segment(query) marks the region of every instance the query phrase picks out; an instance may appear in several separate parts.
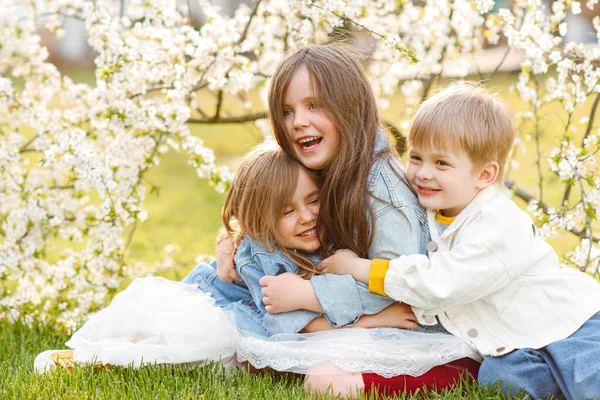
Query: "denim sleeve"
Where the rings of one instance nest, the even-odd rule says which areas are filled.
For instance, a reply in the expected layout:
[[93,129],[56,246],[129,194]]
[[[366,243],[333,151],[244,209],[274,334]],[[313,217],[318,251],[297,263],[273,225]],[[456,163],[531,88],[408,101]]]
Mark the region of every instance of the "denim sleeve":
[[330,326],[337,327],[342,327],[354,324],[363,314],[376,314],[395,302],[394,300],[376,294],[370,293],[367,286],[361,283],[356,282],[351,275],[344,275],[327,274],[312,276],[311,283],[316,295],[324,311],[324,315]]
[[267,313],[262,298],[261,286],[259,281],[263,276],[270,275],[277,275],[286,272],[290,272],[294,273],[297,272],[287,264],[281,261],[277,261],[278,256],[268,255],[257,255],[252,262],[247,263],[241,266],[236,266],[237,271],[247,285],[256,306],[260,311],[263,316],[263,325],[271,334],[286,333],[296,333],[303,329],[306,325],[321,314],[305,310],[298,310],[289,312],[274,314]]
[[380,259],[394,259],[404,255],[423,253],[424,245],[422,238],[423,234],[423,227],[415,209],[409,205],[397,208],[391,205],[388,205],[379,209],[375,219],[374,228],[374,239],[372,245],[369,249],[368,255],[369,259],[379,258]]
[[373,230],[373,241],[368,253],[368,258],[394,259],[402,255],[421,254],[426,254],[426,244],[429,240],[429,232],[425,210],[420,205],[416,196],[411,189],[399,164],[395,162],[382,161],[378,168],[370,178],[370,190],[372,195],[370,201],[373,213],[370,225]]

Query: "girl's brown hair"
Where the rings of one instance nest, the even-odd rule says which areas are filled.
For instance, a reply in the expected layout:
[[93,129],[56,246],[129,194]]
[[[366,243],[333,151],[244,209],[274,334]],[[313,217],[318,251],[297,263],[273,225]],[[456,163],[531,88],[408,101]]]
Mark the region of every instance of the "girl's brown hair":
[[222,215],[225,228],[233,238],[235,243],[241,237],[247,236],[261,244],[266,249],[272,252],[276,249],[280,250],[298,266],[300,277],[309,278],[316,273],[315,267],[313,262],[305,256],[285,247],[278,234],[277,226],[286,206],[292,198],[296,189],[299,176],[300,169],[304,169],[311,178],[316,181],[313,172],[307,169],[290,157],[272,140],[257,146],[245,156],[236,174],[226,198]]
[[[380,121],[375,99],[370,85],[355,55],[351,55],[350,50],[330,45],[316,45],[303,48],[290,55],[280,64],[273,75],[269,90],[269,108],[273,134],[280,145],[290,156],[297,157],[291,136],[286,132],[282,105],[286,89],[295,72],[304,65],[308,70],[311,81],[312,90],[322,106],[323,110],[334,124],[339,138],[339,147],[329,165],[319,173],[321,184],[320,206],[317,226],[321,243],[331,244],[336,248],[347,248],[366,258],[373,239],[373,230],[369,226],[369,220],[373,220],[367,187],[369,172],[376,157],[381,156],[393,157],[395,151],[389,146],[379,154],[374,154],[375,140]],[[326,256],[326,246],[322,246],[323,252]]]

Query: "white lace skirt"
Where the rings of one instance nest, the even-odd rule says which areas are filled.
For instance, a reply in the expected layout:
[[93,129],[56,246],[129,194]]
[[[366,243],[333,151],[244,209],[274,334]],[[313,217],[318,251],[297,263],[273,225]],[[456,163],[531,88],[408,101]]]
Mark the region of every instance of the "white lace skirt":
[[233,318],[215,305],[213,298],[193,286],[156,277],[135,279],[126,289],[115,297],[109,306],[92,316],[65,344],[75,350],[73,360],[77,362],[139,367],[143,364],[172,364],[193,363],[201,365],[211,361],[221,361],[228,369],[238,362],[248,362],[258,369],[269,367],[275,370],[305,374],[314,371],[310,368],[329,361],[346,372],[371,372],[386,376],[407,375],[418,376],[435,366],[465,357],[478,359],[478,355],[470,346],[451,335],[437,332],[431,333],[387,328],[375,329],[344,329],[307,334],[279,334],[268,339],[255,337],[238,331]]
[[328,369],[310,369],[314,366],[327,362],[334,363],[341,371],[351,372],[374,373],[387,377],[402,375],[419,376],[436,366],[466,357],[481,361],[479,354],[466,343],[452,335],[437,332],[429,333],[389,328],[366,329],[354,328],[306,334],[280,334],[267,339],[261,339],[241,334],[237,346],[237,357],[240,362],[246,361],[258,368],[270,367],[275,370],[302,373],[333,373]]

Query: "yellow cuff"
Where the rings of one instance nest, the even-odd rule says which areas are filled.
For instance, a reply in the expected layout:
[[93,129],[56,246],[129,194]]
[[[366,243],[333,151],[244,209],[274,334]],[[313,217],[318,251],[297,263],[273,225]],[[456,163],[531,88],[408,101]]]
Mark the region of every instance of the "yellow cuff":
[[384,283],[385,277],[389,267],[390,260],[378,259],[373,259],[371,263],[369,275],[369,291],[383,296],[389,297],[384,290]]

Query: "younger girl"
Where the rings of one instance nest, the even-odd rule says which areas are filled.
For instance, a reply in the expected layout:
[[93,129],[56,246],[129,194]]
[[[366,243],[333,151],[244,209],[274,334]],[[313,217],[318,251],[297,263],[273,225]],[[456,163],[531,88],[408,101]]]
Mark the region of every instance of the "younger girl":
[[[321,316],[322,310],[313,311],[301,310],[278,314],[267,313],[262,298],[262,289],[259,280],[265,276],[275,276],[286,272],[296,274],[300,280],[311,278],[315,273],[315,265],[321,260],[316,252],[321,247],[317,232],[316,220],[319,208],[319,192],[314,173],[293,160],[275,142],[271,141],[258,146],[245,157],[237,172],[223,209],[223,221],[229,236],[239,243],[235,253],[236,269],[243,278],[243,282],[227,283],[217,279],[215,260],[200,265],[190,272],[181,282],[197,285],[202,291],[211,293],[218,306],[234,312],[238,328],[244,332],[266,337],[281,333],[297,333],[304,330],[307,325],[325,325],[326,318]],[[360,295],[361,314],[375,314],[392,305],[391,309],[379,315],[366,315],[358,321],[357,326],[368,327],[381,326],[410,328],[416,326],[410,309],[383,297],[369,294],[365,285],[356,285],[353,280],[353,290]],[[339,291],[330,289],[323,297],[325,302]],[[336,319],[338,307],[332,307],[331,318]]]

